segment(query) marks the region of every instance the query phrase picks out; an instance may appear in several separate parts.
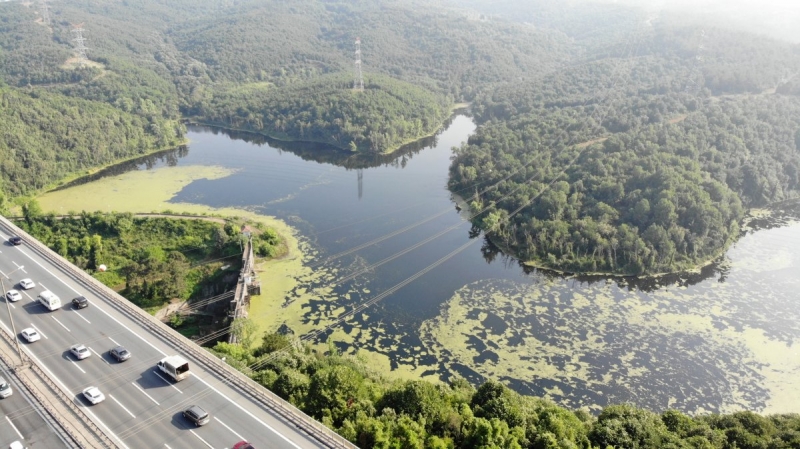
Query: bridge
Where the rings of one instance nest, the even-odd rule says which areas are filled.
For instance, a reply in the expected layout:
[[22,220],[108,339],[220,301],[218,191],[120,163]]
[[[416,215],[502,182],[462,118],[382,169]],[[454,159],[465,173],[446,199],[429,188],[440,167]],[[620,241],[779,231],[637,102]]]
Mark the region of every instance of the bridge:
[[[12,432],[0,425],[0,444],[18,437],[26,442],[34,442],[36,429],[50,429],[45,437],[60,444],[40,443],[30,447],[186,448],[230,448],[239,441],[247,440],[257,448],[354,448],[350,443],[200,347],[132,304],[25,233],[4,217],[0,217],[0,259],[0,279],[14,287],[22,278],[31,278],[37,286],[28,290],[19,289],[23,299],[7,303],[8,314],[0,313],[0,368],[5,365],[19,396],[29,422],[18,421]],[[155,363],[166,355],[179,354],[189,360],[192,376],[175,384],[155,370]],[[207,426],[195,427],[182,416],[182,411],[190,405],[198,405],[210,413],[211,421]],[[35,297],[46,288],[62,298],[63,307],[50,313]],[[104,402],[92,406],[80,393],[88,386],[97,386],[107,396]],[[119,363],[107,351],[121,344],[133,354],[129,360]],[[77,360],[68,349],[75,343],[85,344],[91,353],[87,359]],[[39,341],[27,343],[18,336],[22,328],[34,328],[42,335]],[[73,309],[69,301],[75,296],[86,296],[90,305],[83,309]],[[12,247],[6,240],[13,235],[21,236],[24,244]]]

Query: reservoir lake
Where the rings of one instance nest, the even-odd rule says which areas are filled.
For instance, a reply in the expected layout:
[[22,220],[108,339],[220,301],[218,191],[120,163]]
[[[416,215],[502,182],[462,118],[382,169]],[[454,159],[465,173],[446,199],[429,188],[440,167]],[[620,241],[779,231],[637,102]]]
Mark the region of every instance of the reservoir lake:
[[739,240],[721,259],[697,272],[644,279],[562,275],[529,268],[500,252],[472,229],[446,185],[452,150],[474,133],[475,123],[466,115],[455,115],[438,135],[389,156],[354,156],[312,144],[276,142],[257,135],[196,126],[189,127],[189,146],[118,165],[80,183],[129,171],[188,166],[223,167],[227,175],[189,182],[169,202],[197,204],[213,208],[237,208],[277,217],[295,228],[303,249],[305,270],[279,307],[287,312],[278,315],[260,307],[256,296],[251,315],[265,329],[292,332],[296,336],[331,326],[317,342],[323,350],[332,342],[343,353],[357,355],[386,375],[446,381],[456,375],[477,383],[488,378],[496,379],[525,394],[547,397],[564,406],[596,412],[608,404],[627,402],[656,411],[674,408],[689,413],[728,412],[745,409],[768,413],[800,412],[800,206],[790,202],[752,213]]

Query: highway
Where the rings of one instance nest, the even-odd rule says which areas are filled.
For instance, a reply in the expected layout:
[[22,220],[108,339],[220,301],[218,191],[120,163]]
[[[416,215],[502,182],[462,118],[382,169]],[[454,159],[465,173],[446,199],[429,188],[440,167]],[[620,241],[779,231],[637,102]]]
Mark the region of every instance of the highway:
[[44,448],[64,448],[68,447],[47,423],[37,409],[34,399],[30,398],[19,385],[8,371],[8,367],[0,360],[0,375],[11,384],[13,395],[0,400],[0,440],[0,447],[8,447],[12,441],[22,441],[29,449]]
[[[155,336],[112,303],[113,299],[102,297],[32,250],[28,241],[16,247],[6,241],[12,234],[4,226],[0,226],[0,271],[6,290],[13,287],[22,293],[21,301],[9,302],[17,335],[24,328],[33,327],[41,333],[42,339],[29,344],[20,338],[22,348],[88,415],[120,448],[165,448],[169,449],[230,448],[239,441],[247,440],[257,448],[300,448],[323,447],[321,443],[219,378],[189,354],[174,348],[167,342]],[[155,369],[156,361],[173,354],[180,354],[189,360],[192,376],[175,384]],[[196,427],[184,418],[181,412],[190,405],[199,405],[211,414],[211,422],[205,426]],[[64,307],[51,313],[35,299],[46,288],[61,298]],[[80,393],[88,386],[97,386],[106,397],[104,402],[92,406]],[[130,360],[120,363],[115,361],[107,351],[120,344],[132,353]],[[91,356],[78,361],[69,351],[69,347],[77,342],[90,348]],[[87,296],[91,305],[83,309],[73,309],[70,300],[79,295]],[[4,304],[0,310],[0,327],[11,334],[11,324]],[[37,284],[32,289],[22,290],[17,283],[24,278],[30,278]]]

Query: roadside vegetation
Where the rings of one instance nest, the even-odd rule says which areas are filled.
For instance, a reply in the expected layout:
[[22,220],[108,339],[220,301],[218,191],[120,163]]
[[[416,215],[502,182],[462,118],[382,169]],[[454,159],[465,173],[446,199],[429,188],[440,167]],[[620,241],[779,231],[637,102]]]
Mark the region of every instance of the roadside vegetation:
[[[16,223],[24,230],[61,255],[120,293],[137,306],[152,311],[157,310],[172,300],[199,299],[221,293],[235,284],[241,263],[242,245],[245,238],[241,231],[241,223],[231,219],[221,223],[216,220],[145,217],[137,217],[129,213],[84,213],[58,218],[52,214],[42,215],[34,201],[26,204],[24,218]],[[275,231],[256,223],[250,223],[254,242],[254,250],[258,257],[280,257],[285,251],[285,244]]]
[[606,407],[596,418],[583,411],[571,411],[539,398],[519,395],[498,382],[488,381],[476,388],[463,379],[454,378],[448,384],[434,383],[423,380],[392,381],[375,372],[359,359],[338,355],[334,347],[325,356],[307,347],[298,350],[292,346],[290,336],[275,333],[265,335],[260,343],[247,350],[248,345],[218,343],[213,350],[240,370],[363,449],[373,448],[556,449],[564,448],[713,449],[787,449],[800,447],[800,414],[764,416],[749,412],[691,417],[672,409],[659,414],[625,404]]

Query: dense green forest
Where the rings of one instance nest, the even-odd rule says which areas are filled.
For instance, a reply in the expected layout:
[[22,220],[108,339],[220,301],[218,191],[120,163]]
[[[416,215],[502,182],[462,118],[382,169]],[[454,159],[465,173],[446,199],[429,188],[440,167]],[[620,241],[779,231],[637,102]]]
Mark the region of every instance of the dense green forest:
[[[210,220],[137,217],[131,214],[84,213],[61,218],[42,214],[36,201],[24,204],[25,217],[17,224],[40,241],[79,267],[85,269],[102,282],[118,291],[137,306],[155,311],[172,299],[188,300],[208,297],[225,290],[222,278],[233,273],[234,284],[238,274],[243,236],[238,221],[228,220],[223,223]],[[257,223],[249,223],[253,231],[254,249],[258,257],[278,257],[286,252],[285,244],[275,231]],[[98,271],[100,264],[106,265],[107,271]],[[230,266],[225,271],[220,268],[225,265]]]
[[451,99],[383,75],[369,75],[365,77],[364,91],[354,91],[351,76],[336,74],[323,76],[311,81],[298,83],[282,88],[266,86],[235,86],[227,90],[215,92],[210,101],[199,104],[196,111],[199,120],[232,128],[241,128],[285,139],[320,142],[352,151],[365,150],[378,153],[396,150],[399,146],[433,134],[450,114]]
[[[565,270],[641,274],[692,267],[715,256],[739,236],[739,223],[746,208],[798,196],[800,184],[800,47],[725,29],[695,26],[609,2],[398,0],[377,1],[297,0],[239,0],[235,1],[165,0],[129,1],[79,0],[51,3],[52,24],[45,26],[33,2],[0,2],[0,145],[2,189],[6,196],[31,195],[71,175],[183,142],[182,119],[195,117],[227,127],[244,128],[283,138],[323,141],[339,148],[382,151],[437,130],[454,102],[470,101],[479,131],[454,154],[449,187],[469,199],[474,223],[502,248],[536,264]],[[254,352],[225,344],[215,347],[255,379],[362,447],[608,448],[800,448],[800,418],[796,415],[763,417],[748,412],[692,418],[671,410],[659,415],[626,405],[609,407],[598,417],[563,409],[540,399],[519,395],[492,381],[476,389],[460,379],[443,386],[420,381],[389,381],[350,358],[318,355],[309,349],[275,352],[286,345],[285,337],[269,334]],[[85,213],[69,219],[42,216],[30,201],[20,226],[81,267],[93,272],[100,262],[111,268],[95,275],[143,307],[158,307],[170,298],[193,298],[215,277],[220,262],[204,263],[238,251],[238,234],[232,225]],[[354,38],[361,37],[366,91],[350,90]],[[90,60],[82,65],[73,52],[72,24],[84,23]],[[261,256],[279,255],[283,245],[273,232],[263,229],[257,246]],[[336,158],[331,162],[357,167],[375,160]]]
[[[4,101],[0,113],[0,153],[15,166],[3,166],[3,189],[9,197],[31,193],[88,169],[178,144],[183,138],[182,116],[200,116],[231,127],[249,123],[251,130],[266,131],[276,136],[323,141],[342,148],[383,151],[429,134],[441,125],[452,103],[469,99],[496,84],[547,72],[569,55],[569,44],[563,36],[512,23],[487,23],[459,10],[426,2],[344,2],[308,0],[293,3],[251,1],[211,3],[194,0],[167,2],[157,0],[137,3],[83,0],[50,5],[51,25],[42,24],[38,3],[7,2],[0,5],[0,84]],[[362,37],[364,69],[368,74],[365,94],[353,96],[334,73],[351,73],[355,37]],[[83,23],[90,61],[84,64],[76,59],[71,25]]]
[[93,168],[183,143],[184,128],[179,119],[171,83],[140,69],[131,61],[102,59],[103,64],[94,63],[84,66],[68,62],[71,57],[68,23],[60,23],[51,29],[35,22],[36,11],[19,3],[6,3],[1,6],[3,13],[0,22],[0,142],[3,190],[9,196],[28,195],[55,184],[68,175],[78,174]]
[[333,347],[330,354],[323,355],[308,348],[296,349],[285,334],[268,334],[250,351],[239,345],[218,343],[213,351],[226,357],[230,363],[302,410],[336,431],[361,448],[477,448],[494,449],[526,448],[537,449],[588,448],[673,449],[687,448],[722,449],[779,449],[800,448],[800,414],[762,416],[749,412],[691,417],[674,410],[658,414],[627,405],[607,406],[596,418],[583,411],[570,411],[542,399],[519,395],[497,382],[489,381],[475,388],[463,379],[454,378],[447,385],[420,381],[390,381],[358,359],[338,355]]
[[688,42],[677,37],[691,34],[666,26],[638,36],[637,50],[584,64],[564,73],[553,73],[539,82],[503,87],[476,99],[473,109],[483,126],[458,152],[451,168],[450,188],[471,197],[475,225],[487,231],[496,244],[535,264],[575,272],[600,271],[633,274],[673,271],[694,266],[716,256],[739,235],[739,223],[747,206],[760,206],[800,194],[800,97],[784,92],[785,74],[800,70],[800,53],[793,47],[763,39],[750,39],[736,33],[713,29],[696,36],[694,55]]

